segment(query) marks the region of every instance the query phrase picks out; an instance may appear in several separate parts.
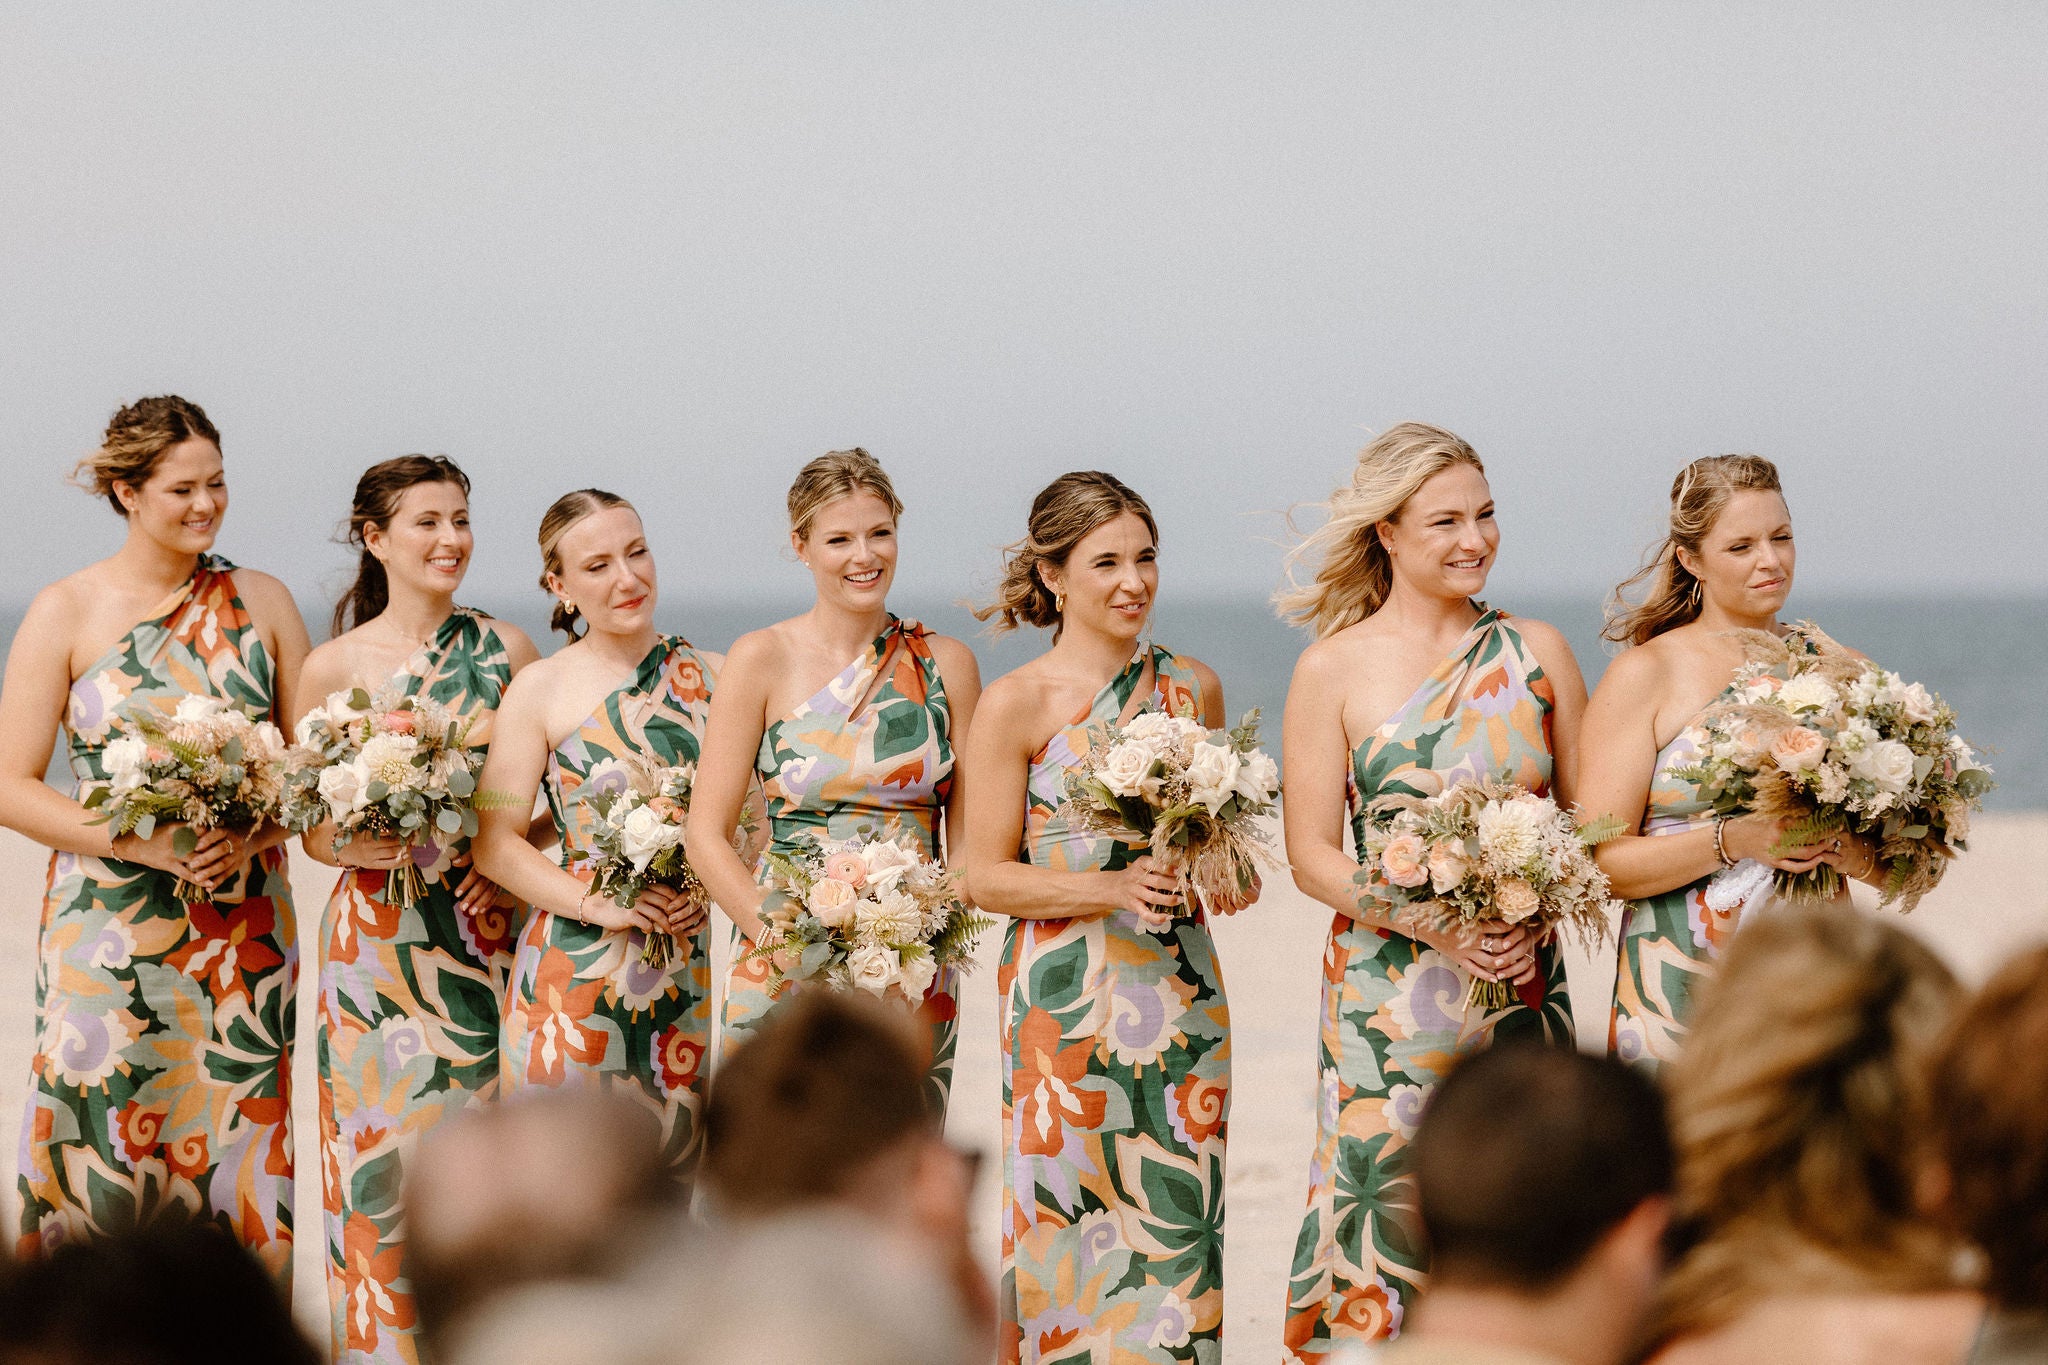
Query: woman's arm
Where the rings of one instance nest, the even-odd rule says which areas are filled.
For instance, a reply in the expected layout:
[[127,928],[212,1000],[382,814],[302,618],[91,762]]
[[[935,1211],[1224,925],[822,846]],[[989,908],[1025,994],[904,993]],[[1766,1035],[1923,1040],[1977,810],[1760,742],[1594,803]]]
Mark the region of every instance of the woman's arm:
[[982,909],[1023,919],[1086,918],[1128,908],[1154,926],[1166,924],[1179,897],[1176,880],[1143,855],[1122,872],[1076,871],[1042,868],[1020,861],[1028,775],[1040,710],[1030,689],[1005,678],[989,688],[959,762],[966,771],[967,799],[961,808],[960,827],[964,832],[958,859],[971,900]]
[[1560,807],[1570,809],[1577,794],[1579,746],[1588,697],[1583,676],[1571,647],[1559,630],[1545,622],[1518,618],[1515,623],[1530,647],[1551,686],[1554,701],[1551,714],[1552,796]]
[[760,910],[766,894],[732,844],[754,775],[754,766],[765,726],[769,685],[780,667],[780,649],[769,631],[756,631],[736,641],[713,689],[704,741],[691,798],[685,841],[686,857],[713,900],[750,941],[758,939],[761,929]]
[[932,649],[946,694],[949,712],[949,737],[956,758],[945,814],[945,847],[950,862],[952,852],[962,846],[965,838],[964,820],[966,777],[963,764],[959,760],[981,692],[981,680],[976,657],[964,643],[946,636],[933,636]]

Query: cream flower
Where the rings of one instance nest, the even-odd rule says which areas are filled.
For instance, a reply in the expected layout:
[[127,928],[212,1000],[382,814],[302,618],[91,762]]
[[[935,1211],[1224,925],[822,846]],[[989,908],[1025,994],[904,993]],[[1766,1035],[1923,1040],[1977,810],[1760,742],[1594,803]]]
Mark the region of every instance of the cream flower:
[[1153,770],[1160,760],[1153,749],[1146,743],[1126,740],[1114,745],[1104,757],[1100,771],[1101,778],[1107,788],[1117,796],[1149,799],[1158,793],[1162,780]]
[[894,950],[875,944],[860,944],[847,953],[846,966],[849,984],[879,996],[884,994],[901,979],[901,964],[898,954]]
[[318,793],[334,819],[343,820],[358,813],[365,807],[368,779],[359,759],[350,762],[333,764],[321,770],[317,784]]
[[1187,772],[1191,797],[1213,815],[1233,796],[1243,764],[1238,755],[1225,744],[1204,743],[1197,745]]
[[1881,740],[1869,746],[1850,760],[1848,767],[1851,776],[1869,780],[1881,790],[1892,793],[1903,792],[1913,781],[1915,763],[1914,756],[1906,745],[1896,740]]
[[1540,896],[1530,883],[1520,878],[1507,878],[1495,885],[1492,906],[1499,918],[1509,923],[1518,923],[1535,913],[1540,906]]
[[878,840],[869,841],[861,850],[860,857],[865,870],[867,888],[878,894],[889,887],[921,862],[920,854],[899,840]]
[[806,906],[815,917],[828,928],[837,929],[845,927],[855,919],[857,894],[853,887],[844,882],[829,878],[822,878],[814,882],[805,899]]
[[1237,783],[1237,792],[1248,804],[1257,805],[1272,801],[1279,791],[1280,776],[1277,764],[1264,750],[1255,750],[1242,757],[1242,766]]
[[1819,766],[1826,754],[1827,740],[1813,729],[1802,726],[1792,726],[1775,736],[1770,746],[1770,754],[1779,767],[1789,773],[1811,771]]
[[148,759],[148,744],[137,736],[123,736],[109,742],[102,751],[102,763],[110,778],[113,792],[124,793],[138,789],[144,784],[146,777],[145,769]]
[[915,902],[901,892],[893,889],[884,892],[875,900],[862,899],[856,903],[854,923],[858,933],[877,942],[900,943],[917,939],[923,926],[923,916]]
[[1894,686],[1891,690],[1891,699],[1900,709],[1909,721],[1920,724],[1931,723],[1935,716],[1935,699],[1924,685],[1915,682],[1901,686]]
[[900,960],[899,984],[906,995],[913,1000],[921,1000],[929,991],[937,976],[937,964],[930,953],[924,953],[912,958]]
[[1420,886],[1430,878],[1423,862],[1427,851],[1422,835],[1412,832],[1399,834],[1387,844],[1380,857],[1381,870],[1390,883],[1398,887],[1411,888]]
[[1514,800],[1491,803],[1479,812],[1476,823],[1482,858],[1498,867],[1509,868],[1522,866],[1541,851],[1545,820],[1540,802],[1532,804]]
[[411,760],[418,750],[418,742],[413,736],[393,734],[376,734],[366,742],[359,758],[369,779],[395,789],[410,785],[416,770]]
[[654,857],[680,843],[683,835],[682,828],[663,819],[660,812],[645,805],[639,805],[630,811],[622,823],[620,847],[636,873],[644,872]]
[[1470,863],[1463,850],[1449,839],[1438,843],[1430,849],[1427,864],[1432,890],[1439,895],[1449,892],[1463,881],[1469,870]]
[[1796,714],[1810,711],[1826,713],[1839,705],[1840,696],[1835,687],[1824,679],[1812,674],[1803,674],[1788,681],[1777,691],[1776,700],[1781,707]]

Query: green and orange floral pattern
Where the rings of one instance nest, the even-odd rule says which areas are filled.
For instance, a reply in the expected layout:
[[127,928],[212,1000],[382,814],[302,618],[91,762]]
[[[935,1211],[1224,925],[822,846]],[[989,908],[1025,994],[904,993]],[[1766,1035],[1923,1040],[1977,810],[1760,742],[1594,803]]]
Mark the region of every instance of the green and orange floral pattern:
[[[939,858],[940,832],[952,783],[951,713],[926,629],[920,623],[893,618],[864,652],[790,715],[766,726],[757,758],[773,850],[791,856],[812,849],[814,839],[843,840],[867,832],[883,838],[914,838],[928,857]],[[917,1010],[932,1042],[927,1094],[935,1113],[944,1116],[957,1042],[957,971],[943,969]],[[724,1046],[744,1040],[773,1005],[766,960],[747,960],[754,943],[734,929],[733,961],[722,1011]]]
[[[646,1103],[659,1118],[667,1161],[685,1190],[693,1183],[702,1140],[701,1114],[711,1022],[711,977],[705,926],[678,941],[665,966],[643,962],[643,930],[608,930],[545,912],[535,912],[520,935],[506,1004],[500,1085],[507,1093],[530,1086],[594,1083],[614,1086]],[[589,718],[550,754],[544,785],[546,798],[563,835],[563,867],[588,878],[590,806],[576,797],[587,791],[623,790],[628,779],[623,759],[636,753],[664,766],[698,762],[714,677],[704,657],[680,638],[667,637],[650,650],[631,682],[609,695]]]
[[[457,909],[455,889],[470,867],[466,839],[423,843],[414,851],[426,891],[411,907],[389,901],[384,871],[344,870],[326,907],[319,995],[319,1094],[333,1357],[336,1362],[416,1364],[420,1358],[413,1293],[404,1268],[404,1233],[399,1204],[404,1159],[419,1138],[441,1120],[496,1090],[501,1016],[517,905],[506,895],[474,915]],[[487,747],[492,716],[513,671],[506,646],[482,615],[459,607],[392,680],[408,696],[426,696],[469,720],[470,747]]]
[[[1318,1362],[1356,1341],[1395,1335],[1427,1274],[1407,1150],[1425,1101],[1458,1056],[1510,1037],[1537,1037],[1568,1044],[1573,1031],[1561,953],[1553,942],[1540,951],[1545,974],[1503,1009],[1487,1011],[1465,1004],[1471,979],[1453,960],[1408,935],[1370,927],[1337,912],[1324,956],[1318,1143],[1311,1167],[1307,1213],[1296,1244],[1284,1330],[1291,1359]],[[1463,778],[1509,780],[1546,794],[1551,781],[1553,687],[1506,614],[1485,609],[1448,658],[1354,753],[1349,792],[1358,846],[1370,802],[1390,792],[1432,796]]]
[[[1224,1165],[1230,1082],[1229,1013],[1211,935],[1199,910],[1154,934],[1128,911],[1107,916],[1010,921],[1001,965],[1005,1204],[1001,1303],[1003,1361],[1034,1363],[1113,1361],[1133,1365],[1221,1361]],[[1143,850],[1071,829],[1060,813],[1063,774],[1087,755],[1090,725],[1137,713],[1132,700],[1175,714],[1200,716],[1202,697],[1189,663],[1159,648],[1140,654],[1034,757],[1029,774],[1022,860],[1061,870],[1120,870]]]
[[[203,902],[183,904],[169,874],[118,860],[53,852],[42,910],[36,990],[38,1030],[20,1171],[23,1255],[49,1251],[66,1240],[117,1232],[178,1206],[219,1222],[255,1253],[288,1291],[291,1265],[293,1154],[289,1122],[289,1049],[295,1021],[296,935],[284,850],[273,847]],[[189,579],[72,684],[64,723],[70,765],[81,795],[107,780],[101,757],[119,718],[151,708],[167,713],[188,693],[220,697],[259,719],[276,719],[273,662],[235,589],[232,564],[207,554]]]

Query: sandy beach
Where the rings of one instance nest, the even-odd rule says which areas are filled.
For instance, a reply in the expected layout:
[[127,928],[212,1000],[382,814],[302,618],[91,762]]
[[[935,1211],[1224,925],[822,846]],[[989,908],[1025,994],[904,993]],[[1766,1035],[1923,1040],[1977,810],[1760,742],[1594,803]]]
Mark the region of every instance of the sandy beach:
[[[1269,887],[1259,906],[1216,927],[1232,1012],[1235,1053],[1228,1178],[1226,1361],[1268,1361],[1276,1354],[1283,1295],[1312,1145],[1318,960],[1331,915],[1283,882]],[[2048,873],[2035,858],[2048,837],[2048,814],[2023,813],[1980,818],[1972,851],[1904,924],[1935,947],[1967,980],[1977,981],[2023,945],[2048,938]],[[39,900],[48,855],[19,836],[0,830],[0,887],[12,909],[0,926],[0,1150],[8,1154],[1,1204],[11,1245],[16,1213],[14,1170],[33,1029],[33,981]],[[997,1261],[999,1079],[993,966],[1002,936],[991,932],[982,943],[983,969],[970,979],[963,1003],[961,1041],[950,1128],[952,1138],[990,1154],[977,1200],[982,1253],[992,1271]],[[324,1341],[326,1310],[321,1266],[318,1186],[306,1180],[298,1189],[296,1311],[310,1332]],[[298,1052],[294,1062],[294,1110],[301,1171],[314,1173],[313,964],[309,951],[301,981]],[[1581,1038],[1603,1042],[1613,974],[1611,949],[1592,955],[1573,950],[1568,965]],[[304,939],[310,943],[334,873],[302,855],[293,858],[293,879]]]

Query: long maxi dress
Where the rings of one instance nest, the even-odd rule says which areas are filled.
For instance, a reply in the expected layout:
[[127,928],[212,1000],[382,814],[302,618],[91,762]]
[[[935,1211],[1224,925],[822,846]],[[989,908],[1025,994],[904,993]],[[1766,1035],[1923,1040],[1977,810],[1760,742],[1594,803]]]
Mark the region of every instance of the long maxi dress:
[[[1077,918],[1010,921],[1001,965],[1005,1210],[1001,1287],[1002,1359],[1012,1365],[1094,1362],[1142,1363],[1221,1361],[1224,1171],[1230,1084],[1229,1016],[1222,978],[1205,916],[1195,907],[1155,934],[1129,910]],[[1031,760],[1021,857],[1033,866],[1065,870],[1122,870],[1144,850],[1072,829],[1059,813],[1063,777],[1091,748],[1090,727],[1151,709],[1198,717],[1201,687],[1186,660],[1156,648],[1142,651]]]
[[[794,712],[766,726],[757,756],[773,852],[799,856],[816,847],[816,839],[841,840],[861,835],[913,839],[928,858],[940,857],[940,834],[954,769],[950,707],[925,626],[894,616],[863,652]],[[949,1093],[957,1038],[957,971],[941,970],[917,1011],[931,1039],[926,1101],[943,1118]],[[771,1008],[768,962],[748,959],[754,942],[733,929],[733,960],[722,1011],[723,1047],[743,1042]]]
[[[1307,1211],[1296,1245],[1284,1328],[1286,1347],[1298,1361],[1320,1361],[1351,1342],[1396,1334],[1427,1273],[1407,1148],[1426,1098],[1459,1056],[1507,1039],[1533,1037],[1569,1046],[1573,1033],[1561,951],[1554,942],[1540,947],[1541,979],[1519,988],[1518,998],[1501,1010],[1467,1009],[1470,976],[1451,959],[1407,934],[1366,926],[1341,911],[1334,916],[1324,959],[1318,1144],[1311,1165]],[[1435,795],[1464,778],[1513,780],[1542,795],[1551,785],[1554,689],[1507,614],[1484,609],[1481,616],[1417,690],[1353,754],[1349,785],[1355,846],[1362,848],[1369,804],[1388,794]]]
[[[609,930],[536,909],[519,937],[506,1004],[500,1088],[509,1095],[528,1087],[597,1083],[642,1100],[659,1118],[666,1160],[684,1192],[693,1186],[702,1141],[703,1065],[711,1034],[711,977],[705,926],[678,941],[665,967],[643,964],[644,930]],[[625,788],[625,759],[637,754],[664,766],[698,762],[714,677],[702,655],[679,637],[664,637],[650,650],[629,682],[607,696],[581,726],[550,753],[543,788],[562,836],[562,866],[588,879],[590,808],[579,796]]]
[[[71,1239],[117,1232],[177,1204],[218,1222],[255,1253],[288,1294],[291,1272],[293,1152],[289,1118],[289,1062],[298,954],[285,851],[274,846],[202,902],[181,903],[172,875],[130,862],[53,852],[42,910],[36,992],[38,1031],[20,1156],[21,1254],[46,1252]],[[120,716],[172,710],[186,694],[223,698],[259,720],[274,717],[274,663],[234,587],[232,563],[202,554],[193,576],[82,674],[70,689],[65,723],[69,762],[81,796],[107,780],[102,757]]]
[[[426,888],[409,908],[390,902],[385,871],[345,868],[326,907],[320,972],[318,1074],[333,1359],[349,1363],[418,1362],[417,1317],[404,1259],[405,1236],[399,1201],[404,1161],[419,1138],[444,1118],[496,1091],[502,1006],[511,960],[514,902],[506,895],[473,915],[457,908],[455,890],[468,871],[466,839],[422,842],[414,855]],[[459,606],[390,681],[401,695],[426,697],[469,721],[468,744],[481,752],[489,742],[491,719],[513,672],[507,647],[481,614]]]

